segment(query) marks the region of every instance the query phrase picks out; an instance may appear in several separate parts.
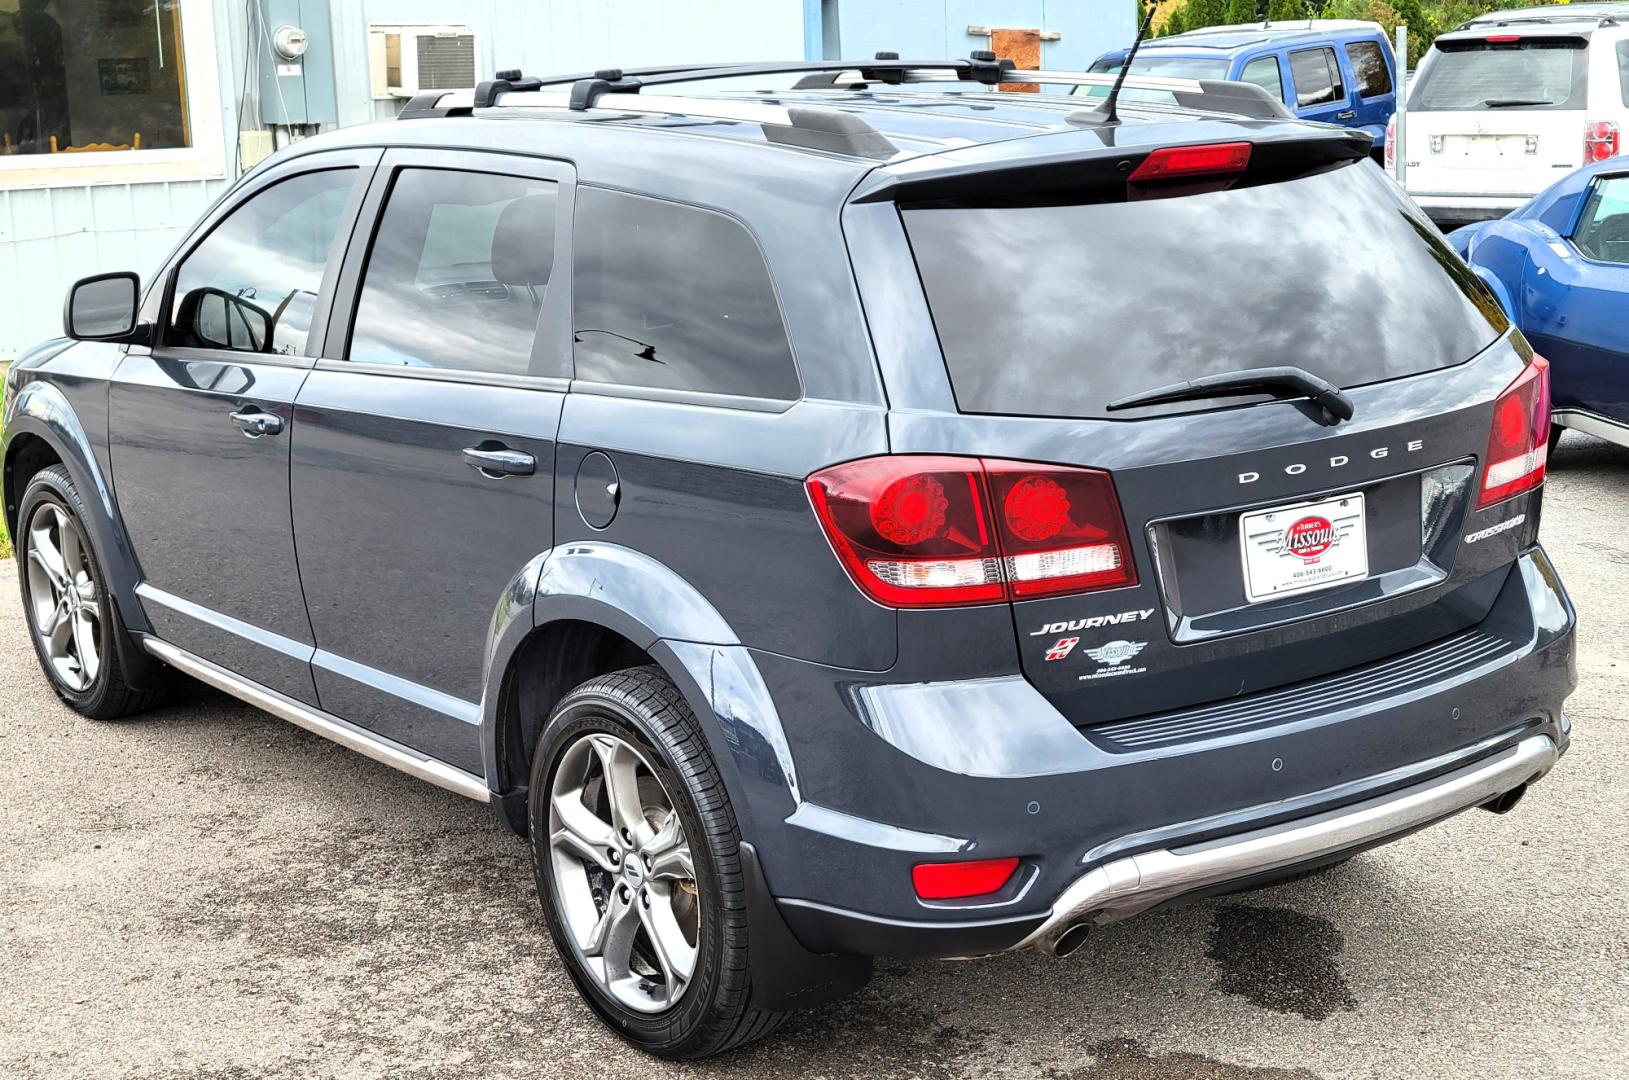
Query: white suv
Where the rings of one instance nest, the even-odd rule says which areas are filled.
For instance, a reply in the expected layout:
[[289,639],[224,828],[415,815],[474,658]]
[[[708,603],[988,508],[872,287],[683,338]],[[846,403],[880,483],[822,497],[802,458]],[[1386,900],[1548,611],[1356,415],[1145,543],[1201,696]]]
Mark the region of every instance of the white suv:
[[[1504,216],[1574,168],[1622,153],[1629,130],[1629,2],[1566,5],[1486,14],[1438,37],[1413,78],[1407,99],[1405,184],[1409,193],[1439,225],[1449,226]],[[1388,159],[1395,143],[1387,132]]]

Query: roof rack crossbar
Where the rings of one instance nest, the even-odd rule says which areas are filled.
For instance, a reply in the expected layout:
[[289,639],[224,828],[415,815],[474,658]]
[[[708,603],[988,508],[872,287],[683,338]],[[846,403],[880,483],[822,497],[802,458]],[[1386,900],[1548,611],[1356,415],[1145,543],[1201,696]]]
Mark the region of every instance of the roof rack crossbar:
[[954,72],[961,79],[995,86],[1015,66],[1011,60],[998,58],[989,51],[976,51],[968,59],[913,61],[885,58],[862,61],[809,61],[670,66],[629,69],[607,69],[587,73],[542,77],[524,76],[513,70],[500,71],[495,78],[478,84],[474,100],[474,108],[492,107],[503,93],[536,90],[544,86],[573,85],[573,109],[590,109],[604,93],[636,93],[641,87],[676,83],[748,77],[757,75],[837,73],[856,70],[868,81],[898,83],[909,72],[931,70]]

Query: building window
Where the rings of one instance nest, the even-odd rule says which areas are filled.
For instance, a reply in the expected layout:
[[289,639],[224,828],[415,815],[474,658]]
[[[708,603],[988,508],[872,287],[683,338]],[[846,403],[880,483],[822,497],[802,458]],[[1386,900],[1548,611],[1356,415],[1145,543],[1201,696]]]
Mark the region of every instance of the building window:
[[180,0],[0,0],[0,155],[44,155],[76,152],[183,148],[191,145],[181,38]]

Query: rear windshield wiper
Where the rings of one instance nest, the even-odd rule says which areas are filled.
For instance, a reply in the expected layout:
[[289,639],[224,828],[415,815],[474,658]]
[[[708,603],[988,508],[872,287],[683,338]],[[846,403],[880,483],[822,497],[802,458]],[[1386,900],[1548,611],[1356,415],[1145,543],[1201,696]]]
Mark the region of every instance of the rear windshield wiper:
[[1547,99],[1485,99],[1481,104],[1486,108],[1524,107],[1531,106],[1549,106],[1557,103]]
[[1282,366],[1248,369],[1206,376],[1155,388],[1118,399],[1106,405],[1109,411],[1189,400],[1276,391],[1279,397],[1306,397],[1323,409],[1326,423],[1332,425],[1352,418],[1355,409],[1351,400],[1339,387],[1299,367]]

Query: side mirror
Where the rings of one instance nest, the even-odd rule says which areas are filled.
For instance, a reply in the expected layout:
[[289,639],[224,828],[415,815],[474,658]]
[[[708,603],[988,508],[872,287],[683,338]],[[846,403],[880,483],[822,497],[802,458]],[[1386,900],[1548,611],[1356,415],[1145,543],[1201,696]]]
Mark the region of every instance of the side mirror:
[[77,340],[131,343],[140,343],[146,340],[145,329],[138,326],[137,317],[140,298],[140,282],[137,274],[129,272],[117,272],[83,278],[73,284],[69,291],[64,312],[64,327],[66,335]]
[[273,315],[246,298],[220,289],[206,286],[194,290],[182,297],[172,329],[176,339],[173,344],[189,347],[242,352],[268,352],[273,323]]

